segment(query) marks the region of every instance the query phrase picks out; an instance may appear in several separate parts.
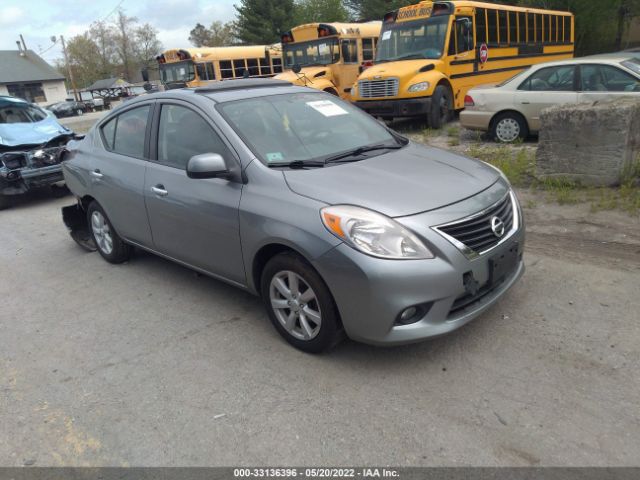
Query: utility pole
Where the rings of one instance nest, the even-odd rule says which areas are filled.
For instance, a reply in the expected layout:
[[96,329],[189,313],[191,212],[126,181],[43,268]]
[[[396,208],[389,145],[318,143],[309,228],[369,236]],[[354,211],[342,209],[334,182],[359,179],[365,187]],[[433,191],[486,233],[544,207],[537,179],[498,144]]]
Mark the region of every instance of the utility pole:
[[60,35],[60,38],[66,65],[74,96],[75,101],[80,101],[79,98],[75,82],[72,71],[70,65],[66,49],[66,47],[63,35]]

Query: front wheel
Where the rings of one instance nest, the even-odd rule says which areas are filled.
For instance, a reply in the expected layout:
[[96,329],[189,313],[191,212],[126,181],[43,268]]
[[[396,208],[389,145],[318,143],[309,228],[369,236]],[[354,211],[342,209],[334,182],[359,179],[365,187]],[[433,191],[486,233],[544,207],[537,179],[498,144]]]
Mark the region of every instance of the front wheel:
[[430,127],[436,129],[440,129],[453,118],[454,113],[453,96],[451,90],[447,87],[443,85],[438,85],[434,91],[434,93],[431,98],[431,105],[428,117]]
[[298,349],[311,353],[318,353],[328,350],[339,342],[343,336],[339,315],[330,291],[320,276],[305,260],[293,253],[282,253],[272,258],[265,267],[261,279],[261,292],[264,305],[275,328],[285,340]]
[[87,213],[87,222],[90,227],[91,235],[100,254],[107,262],[116,264],[125,262],[130,258],[132,247],[124,242],[118,235],[103,210],[98,203],[94,201],[89,206]]
[[511,143],[519,139],[525,140],[529,132],[526,120],[519,114],[515,112],[505,112],[497,116],[493,122],[490,134],[493,139],[502,143]]
[[82,116],[84,112],[83,111],[82,109],[78,109],[77,108],[76,113],[78,116]]

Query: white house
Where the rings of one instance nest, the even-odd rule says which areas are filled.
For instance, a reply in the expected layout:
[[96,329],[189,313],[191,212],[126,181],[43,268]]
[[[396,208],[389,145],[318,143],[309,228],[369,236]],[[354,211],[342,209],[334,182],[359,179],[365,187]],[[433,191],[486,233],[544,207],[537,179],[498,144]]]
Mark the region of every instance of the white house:
[[21,50],[0,50],[0,95],[9,95],[19,97],[34,103],[45,105],[65,100],[67,96],[64,80],[64,76],[46,62],[33,51],[20,49]]

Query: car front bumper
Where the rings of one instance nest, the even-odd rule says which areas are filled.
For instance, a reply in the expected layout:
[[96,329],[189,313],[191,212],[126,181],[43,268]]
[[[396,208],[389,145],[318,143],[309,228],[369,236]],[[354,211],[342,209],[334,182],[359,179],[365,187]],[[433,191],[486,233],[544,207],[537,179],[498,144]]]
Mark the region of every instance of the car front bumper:
[[64,181],[61,164],[56,164],[43,167],[33,168],[27,167],[17,170],[10,170],[4,169],[0,170],[0,194],[7,195],[17,195],[25,193],[30,189],[44,187]]
[[[411,343],[451,332],[477,317],[499,300],[517,281],[524,273],[523,251],[525,238],[524,224],[521,220],[519,228],[506,240],[488,252],[471,260],[444,237],[432,228],[423,225],[433,225],[433,215],[426,213],[397,220],[409,227],[425,239],[435,255],[434,259],[418,260],[389,260],[370,257],[344,244],[340,244],[315,261],[314,266],[324,278],[334,297],[347,335],[354,340],[376,345],[398,345]],[[491,283],[491,261],[516,248],[517,256],[512,267],[501,282]],[[423,311],[412,324],[403,325],[398,322],[400,314],[409,307],[417,307]],[[476,287],[471,293],[465,279],[470,273]]]
[[431,108],[431,97],[420,97],[422,98],[406,99],[378,100],[359,100],[354,102],[355,105],[373,116],[385,118],[406,117],[414,117],[427,115]]

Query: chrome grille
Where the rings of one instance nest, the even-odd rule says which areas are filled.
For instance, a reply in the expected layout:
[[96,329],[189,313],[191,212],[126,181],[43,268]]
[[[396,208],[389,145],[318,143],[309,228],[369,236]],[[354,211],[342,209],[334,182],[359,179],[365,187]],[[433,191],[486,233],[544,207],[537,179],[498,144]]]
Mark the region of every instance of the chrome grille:
[[[519,220],[516,202],[512,191],[501,200],[483,211],[464,219],[444,225],[439,226],[434,228],[450,240],[468,256],[477,256],[493,248],[513,234],[519,228]],[[493,217],[497,217],[504,223],[504,235],[498,236],[494,233],[492,227],[492,221]]]
[[392,97],[397,96],[399,87],[399,78],[386,78],[388,79],[372,80],[362,80],[358,81],[359,95],[362,98],[369,98]]

